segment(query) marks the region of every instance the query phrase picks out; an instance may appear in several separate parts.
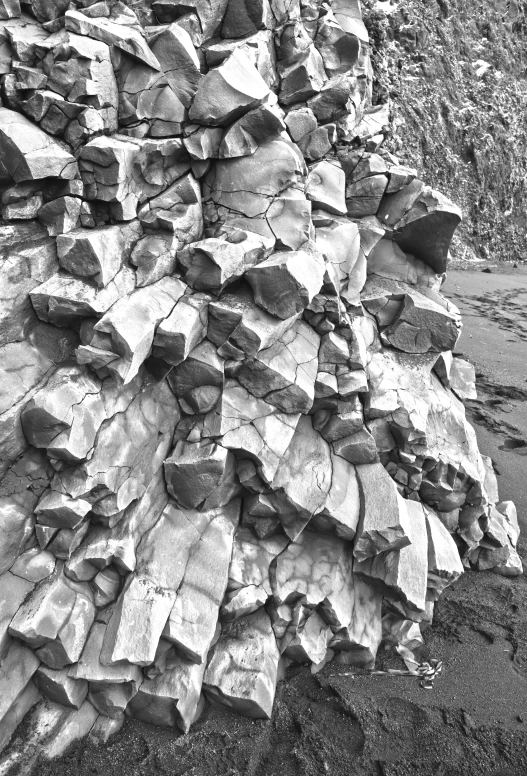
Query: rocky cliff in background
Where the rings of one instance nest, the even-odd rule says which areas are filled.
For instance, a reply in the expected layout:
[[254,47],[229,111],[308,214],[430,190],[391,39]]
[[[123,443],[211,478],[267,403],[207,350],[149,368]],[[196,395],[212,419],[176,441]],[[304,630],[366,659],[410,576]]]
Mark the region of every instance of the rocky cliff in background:
[[453,240],[452,257],[458,262],[474,260],[524,262],[527,251],[527,223],[524,204],[527,196],[527,133],[525,129],[525,107],[527,103],[527,5],[516,0],[483,0],[475,4],[460,0],[404,0],[365,0],[364,19],[370,35],[374,73],[373,103],[390,103],[390,135],[385,146],[424,176],[428,183],[441,190],[461,207],[465,218]]
[[88,734],[105,741],[123,722],[124,714],[187,731],[208,700],[253,717],[270,716],[277,682],[289,661],[308,662],[316,672],[329,660],[371,668],[383,636],[411,649],[418,645],[441,591],[470,566],[510,575],[521,573],[515,505],[499,501],[491,462],[480,455],[461,400],[473,395],[473,369],[452,354],[461,328],[459,312],[439,293],[460,210],[384,147],[390,126],[389,105],[372,105],[372,73],[367,32],[357,0],[326,3],[156,0],[149,5],[102,1],[65,2],[0,0],[3,106],[0,110],[2,271],[1,375],[0,738],[3,747],[28,710],[45,757],[55,757],[74,739]]

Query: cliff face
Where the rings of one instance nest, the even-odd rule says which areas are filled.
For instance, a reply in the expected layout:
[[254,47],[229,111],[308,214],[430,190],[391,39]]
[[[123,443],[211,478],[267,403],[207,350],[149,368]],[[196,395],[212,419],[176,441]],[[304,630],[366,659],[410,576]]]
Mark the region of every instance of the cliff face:
[[[279,0],[155,0],[151,8],[112,0],[79,0],[72,6],[45,0],[0,0],[3,61],[0,149],[4,307],[0,334],[1,420],[0,559],[0,748],[33,706],[33,734],[1,764],[4,770],[38,754],[53,760],[76,738],[108,739],[129,717],[187,732],[209,703],[257,719],[271,719],[277,683],[292,663],[308,663],[316,674],[328,663],[370,670],[384,639],[408,655],[421,647],[439,595],[468,568],[521,575],[516,511],[512,501],[500,502],[491,461],[481,455],[462,402],[475,395],[473,367],[453,354],[461,329],[460,311],[441,294],[451,240],[462,217],[457,206],[388,150],[389,116],[382,80],[395,64],[378,60],[378,81],[373,84],[368,35],[357,0],[286,2]],[[420,27],[393,29],[408,47],[427,38]],[[376,41],[381,20],[370,8],[368,20]]]
[[525,125],[525,111],[527,103],[527,24],[525,3],[482,0],[476,3],[459,0],[412,0],[402,3],[365,1],[364,16],[372,45],[374,71],[373,102],[391,101],[391,134],[387,145],[407,163],[416,167],[432,186],[439,188],[462,208],[464,219],[453,240],[452,253],[455,260],[475,258],[521,262],[525,260],[527,244],[527,222],[525,212],[527,169],[527,133]]

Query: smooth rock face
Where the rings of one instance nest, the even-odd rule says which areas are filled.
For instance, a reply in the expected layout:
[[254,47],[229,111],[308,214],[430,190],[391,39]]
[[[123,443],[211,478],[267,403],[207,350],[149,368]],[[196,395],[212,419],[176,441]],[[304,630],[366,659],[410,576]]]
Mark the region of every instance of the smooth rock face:
[[270,619],[263,609],[224,627],[224,632],[213,649],[204,677],[204,688],[211,701],[253,718],[269,718],[271,714],[278,675],[279,654]]
[[163,725],[172,727],[176,726],[184,733],[188,732],[190,726],[198,717],[203,676],[205,668],[205,663],[197,664],[179,657],[176,666],[167,670],[158,677],[144,681],[138,692],[131,701],[128,708],[132,716],[150,724]]
[[402,548],[380,553],[364,560],[356,561],[354,565],[354,571],[362,576],[375,578],[386,586],[386,598],[390,599],[401,600],[411,611],[424,612],[426,604],[426,596],[428,565],[428,553],[427,531],[424,508],[419,502],[407,501],[408,517],[408,536],[409,542]]
[[356,468],[361,494],[361,517],[359,522],[358,535],[354,547],[354,555],[359,560],[364,560],[381,552],[398,549],[411,544],[408,511],[407,505],[400,496],[394,482],[389,476],[383,466],[375,463],[360,466]]
[[0,146],[2,150],[2,161],[0,165],[0,179],[12,179],[16,182],[38,180],[49,177],[60,178],[70,180],[77,176],[77,164],[72,154],[67,151],[60,145],[26,118],[17,113],[6,108],[0,108]]
[[189,118],[197,123],[212,126],[224,126],[230,124],[241,115],[259,106],[269,93],[268,87],[254,66],[243,52],[236,49],[224,62],[216,68],[211,69],[207,75],[200,81],[192,106],[189,112]]
[[500,499],[491,460],[481,456],[462,402],[475,397],[475,369],[453,353],[462,327],[459,311],[440,292],[459,209],[384,148],[390,121],[388,105],[371,106],[373,82],[368,35],[357,0],[294,3],[271,0],[154,0],[149,9],[140,3],[0,0],[2,97],[0,125],[0,750],[28,714],[27,740],[0,762],[2,774],[37,750],[45,760],[61,756],[79,737],[106,743],[128,716],[187,732],[209,702],[255,718],[271,718],[276,685],[290,661],[309,663],[314,674],[331,661],[371,670],[382,638],[414,650],[423,643],[419,625],[431,623],[435,600],[468,567],[514,576],[522,572],[515,506]]

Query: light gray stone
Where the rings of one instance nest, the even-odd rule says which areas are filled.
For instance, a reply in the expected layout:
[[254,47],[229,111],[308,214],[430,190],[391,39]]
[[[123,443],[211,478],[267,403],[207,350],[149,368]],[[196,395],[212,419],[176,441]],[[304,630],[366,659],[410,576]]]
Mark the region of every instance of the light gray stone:
[[7,652],[0,665],[0,686],[2,691],[0,695],[0,749],[6,742],[21,718],[16,719],[14,725],[10,712],[16,705],[17,700],[23,693],[39,665],[39,660],[31,650],[17,642],[13,642],[9,647]]
[[427,585],[433,592],[434,598],[438,598],[445,588],[454,582],[464,572],[457,547],[450,534],[438,517],[429,509],[425,508],[425,513],[428,541],[428,570]]
[[197,664],[180,657],[176,666],[167,670],[158,677],[144,681],[138,692],[130,702],[128,708],[130,715],[140,720],[151,724],[178,727],[183,733],[187,733],[192,723],[197,719],[202,708],[201,693],[201,687],[206,663]]
[[115,46],[123,51],[128,53],[155,69],[160,69],[158,60],[149,48],[139,30],[128,25],[120,24],[103,17],[91,18],[76,10],[67,10],[65,16],[66,29],[83,36],[87,36],[111,46]]
[[44,666],[40,666],[37,671],[34,677],[34,682],[44,697],[56,703],[77,709],[81,707],[88,693],[88,684],[85,680],[71,678],[68,674],[68,667],[57,671]]
[[25,117],[11,110],[1,107],[0,112],[0,146],[2,150],[2,161],[0,165],[0,177],[13,178],[16,182],[55,177],[70,180],[78,175],[78,168],[74,157],[53,139]]
[[346,215],[346,205],[344,200],[345,188],[345,174],[340,165],[341,164],[325,161],[317,163],[311,167],[306,186],[306,197],[313,202],[313,206],[332,214],[339,215]]
[[157,327],[154,339],[153,355],[172,365],[176,365],[186,360],[189,354],[201,341],[205,337],[207,329],[207,314],[210,297],[204,294],[197,294],[189,296],[181,296],[169,315]]
[[390,599],[400,600],[411,612],[424,612],[426,607],[426,595],[428,568],[428,550],[427,531],[424,508],[419,502],[407,501],[406,506],[408,514],[408,537],[410,543],[398,549],[378,553],[363,560],[355,560],[354,573],[363,577],[367,581],[369,577],[377,580],[378,584],[382,584],[385,596]]
[[393,481],[380,462],[358,466],[356,469],[361,497],[361,514],[353,554],[360,561],[380,553],[405,547],[411,543],[407,503],[401,498]]
[[210,516],[210,521],[190,554],[182,583],[177,593],[176,599],[163,633],[164,637],[175,644],[179,652],[195,663],[204,663],[215,636],[220,607],[227,585],[234,533],[239,518],[240,502],[235,500],[225,507],[216,509]]
[[225,61],[215,68],[211,69],[200,81],[188,116],[192,121],[209,126],[225,126],[231,123],[245,113],[261,105],[269,94],[267,85],[250,60],[241,50],[236,49]]
[[320,255],[316,253],[309,253],[305,251],[290,251],[276,254],[246,272],[245,276],[253,289],[256,303],[270,313],[284,320],[291,317],[300,312],[308,305],[321,288],[324,274],[324,264]]
[[279,653],[269,617],[263,609],[255,613],[226,625],[219,640],[212,650],[204,677],[204,690],[211,701],[246,716],[254,718],[270,718],[272,709],[278,676]]
[[300,601],[310,608],[317,608],[327,622],[337,631],[350,625],[353,608],[353,580],[351,546],[348,542],[330,534],[321,534],[307,529],[286,547],[271,568],[271,586],[276,605],[288,604],[292,605]]

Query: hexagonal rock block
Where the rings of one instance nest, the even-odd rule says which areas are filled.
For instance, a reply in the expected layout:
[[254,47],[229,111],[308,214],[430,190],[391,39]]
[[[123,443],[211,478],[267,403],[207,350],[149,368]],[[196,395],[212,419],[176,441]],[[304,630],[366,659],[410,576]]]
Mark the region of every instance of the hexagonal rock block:
[[317,356],[320,338],[304,321],[297,321],[270,347],[260,351],[252,358],[247,358],[231,368],[231,375],[256,397],[263,398],[269,403],[287,413],[306,412],[312,407],[314,396],[314,388],[317,370]]
[[99,427],[106,415],[100,396],[101,384],[84,366],[59,367],[44,389],[37,392],[24,408],[21,418],[24,433],[29,442],[39,448],[54,448],[52,454],[56,457],[72,461],[82,460],[92,447]]
[[[11,571],[7,571],[0,576],[1,591],[0,596],[0,661],[3,661],[9,649],[12,640],[8,632],[8,627],[13,617],[25,599],[34,587],[34,583],[20,576]],[[53,564],[50,569],[46,570],[48,574],[53,571],[55,560],[53,557]],[[17,573],[20,573],[20,569],[16,568]],[[10,567],[16,566],[16,563]]]
[[221,30],[221,37],[227,39],[240,39],[252,34],[258,30],[267,29],[271,29],[274,25],[274,21],[270,6],[267,0],[248,1],[246,0],[236,0],[228,3]]
[[262,609],[257,612],[228,624],[223,629],[219,640],[212,650],[204,677],[204,689],[210,701],[249,717],[269,719],[271,715],[278,676],[278,665],[280,657],[270,619],[266,611]]
[[178,652],[195,663],[206,664],[207,656],[216,636],[220,606],[224,598],[228,580],[228,573],[233,547],[233,535],[239,519],[240,501],[235,499],[224,507],[209,512],[208,517],[210,521],[203,531],[199,540],[191,551],[182,583],[178,590],[176,599],[163,632],[163,637],[175,644]]
[[175,590],[168,589],[145,577],[132,574],[128,579],[109,620],[101,651],[101,662],[107,666],[124,661],[140,666],[146,666],[153,663],[158,642],[175,600]]
[[316,607],[336,632],[350,625],[353,609],[353,588],[352,559],[349,543],[331,534],[322,534],[306,529],[279,554],[270,571],[271,586],[275,604],[280,605],[286,603],[292,605],[299,601],[311,609]]
[[428,568],[427,585],[429,594],[432,593],[434,599],[437,599],[446,587],[454,582],[464,571],[457,547],[452,537],[436,514],[431,510],[425,507],[425,513],[428,541]]
[[312,215],[315,228],[317,250],[325,256],[332,265],[335,271],[337,281],[342,290],[347,285],[351,270],[356,264],[359,258],[360,248],[360,234],[357,224],[350,221],[345,217],[332,216],[322,210],[315,210]]
[[446,387],[450,387],[456,395],[463,401],[477,399],[477,392],[475,382],[476,378],[474,366],[467,361],[461,358],[452,356],[452,353],[447,351],[440,354],[439,358],[434,367],[435,372]]
[[257,399],[233,379],[228,379],[225,383],[220,399],[213,412],[206,416],[204,423],[204,433],[213,437],[224,447],[231,450],[239,457],[247,457],[254,461],[260,475],[266,483],[271,481],[280,465],[281,459],[291,441],[299,415],[278,412],[276,408],[269,404],[263,399]]
[[325,659],[327,647],[332,635],[330,627],[317,612],[312,612],[303,623],[298,625],[293,623],[285,634],[281,644],[281,650],[284,656],[299,662],[311,662],[318,665]]
[[256,303],[272,314],[284,320],[291,317],[300,312],[309,305],[313,298],[320,290],[324,276],[324,262],[320,254],[303,251],[274,253],[269,259],[246,271],[245,276],[253,290]]
[[242,525],[237,530],[234,537],[234,543],[229,571],[228,589],[231,591],[256,585],[266,591],[267,595],[271,595],[270,577],[270,566],[272,562],[285,548],[289,542],[287,537],[282,534],[277,534],[266,539],[258,539],[249,527]]
[[224,363],[213,344],[209,340],[204,340],[192,350],[185,359],[169,373],[168,380],[176,395],[182,399],[200,414],[211,411],[219,399],[221,394],[224,380]]
[[175,23],[157,32],[149,38],[149,47],[159,63],[171,88],[185,107],[189,107],[198,88],[202,75],[200,71],[200,64],[190,34],[180,25]]
[[324,161],[316,164],[311,167],[306,186],[306,197],[313,202],[313,206],[337,215],[346,215],[347,211],[345,199],[345,174],[339,163]]
[[159,63],[147,44],[139,30],[128,25],[119,24],[103,17],[91,18],[76,10],[67,10],[65,16],[65,25],[67,30],[102,41],[110,46],[114,46],[131,55],[156,70],[160,69]]
[[316,161],[322,158],[331,151],[332,146],[337,142],[336,124],[331,123],[317,129],[307,135],[299,141],[298,145],[307,161]]
[[226,285],[242,275],[246,270],[266,257],[269,252],[264,240],[258,235],[246,231],[244,239],[237,242],[230,242],[223,239],[209,238],[192,243],[178,253],[178,260],[187,270],[185,277],[186,282],[198,291],[221,291]]
[[324,533],[334,531],[338,537],[350,541],[355,537],[360,515],[360,497],[355,466],[334,453],[331,457],[332,465],[332,475],[331,484],[324,507],[321,512],[315,514],[310,523],[313,529]]
[[324,63],[324,68],[329,77],[346,73],[353,69],[358,62],[361,49],[360,41],[357,37],[346,32],[330,13],[319,20],[315,44],[321,55]]
[[420,613],[425,611],[428,570],[428,547],[427,530],[423,505],[415,501],[406,501],[408,516],[408,544],[397,549],[379,553],[374,556],[354,563],[354,573],[363,577],[367,581],[371,578],[376,580],[389,600],[400,601],[412,612]]
[[150,724],[174,727],[178,727],[182,732],[187,733],[192,723],[197,720],[204,704],[200,703],[202,682],[206,664],[196,664],[180,656],[176,666],[169,669],[159,676],[144,681],[139,689],[138,693],[132,698],[127,708],[131,716],[142,721]]
[[77,663],[68,668],[68,677],[77,682],[87,681],[91,687],[115,685],[123,685],[132,693],[136,692],[143,678],[140,667],[129,662],[123,661],[113,663],[103,662],[101,653],[107,628],[106,624],[102,622],[95,622],[92,627],[80,658]]
[[317,129],[317,120],[311,109],[305,107],[289,111],[284,120],[291,138],[296,142]]
[[243,353],[249,356],[253,356],[260,351],[273,345],[297,320],[298,315],[282,320],[270,314],[255,304],[253,296],[248,286],[243,286],[238,289],[236,294],[225,293],[220,300],[211,302],[209,306],[209,316],[207,336],[218,348],[219,356],[241,359]]
[[60,669],[78,660],[80,656],[96,613],[93,601],[93,594],[87,584],[72,582],[57,571],[54,575],[40,583],[18,611],[9,626],[9,633],[38,650],[37,654],[43,662],[51,668]]
[[408,353],[418,353],[452,351],[455,347],[461,332],[461,323],[459,314],[455,310],[449,311],[432,300],[420,295],[408,293],[404,297],[403,303],[398,314],[391,324],[382,331],[382,338],[389,344],[398,349]]
[[53,139],[25,117],[14,111],[0,107],[0,148],[1,152],[0,171],[0,178],[13,179],[17,182],[35,180],[52,177],[70,180],[78,176],[78,167],[74,157]]
[[211,68],[199,83],[189,114],[190,120],[208,126],[225,126],[230,124],[242,115],[262,104],[269,94],[269,88],[248,57],[240,50],[236,49],[222,64],[215,68]]
[[360,218],[371,215],[375,215],[378,210],[388,183],[388,178],[384,175],[376,175],[364,178],[350,185],[346,189],[346,203],[348,215],[352,218]]
[[44,697],[56,703],[77,709],[81,707],[88,693],[88,683],[84,680],[71,678],[68,674],[69,669],[65,668],[60,670],[55,670],[41,665],[36,673],[34,677],[34,682]]
[[337,21],[344,31],[351,35],[355,36],[363,43],[368,44],[369,40],[368,33],[362,19],[361,7],[359,0],[334,0],[331,7],[334,15]]
[[352,592],[353,601],[350,625],[336,631],[329,645],[331,649],[339,651],[338,662],[348,664],[367,669],[373,669],[377,652],[382,639],[382,610],[383,596],[369,581],[365,581],[354,574]]
[[275,198],[266,213],[266,220],[277,242],[277,246],[292,250],[299,250],[306,242],[312,238],[311,203],[302,197],[282,196]]
[[142,226],[153,229],[162,229],[173,233],[177,239],[177,247],[181,248],[201,236],[203,224],[202,217],[201,194],[199,183],[192,174],[188,173],[177,180],[160,194],[148,200],[138,211],[138,216]]
[[301,102],[318,93],[327,79],[320,53],[314,46],[309,46],[305,52],[296,57],[284,61],[279,64],[279,72],[281,79],[281,88],[279,94],[279,100],[282,105],[289,105],[294,103]]
[[286,533],[291,539],[296,539],[312,517],[324,508],[331,486],[332,470],[330,450],[329,446],[312,427],[312,422],[309,416],[302,415],[299,420],[292,439],[283,458],[282,463],[271,484],[272,492],[268,494],[268,498],[275,508]]
[[111,416],[100,428],[96,444],[90,458],[74,467],[67,467],[53,480],[54,489],[75,499],[80,497],[93,502],[92,508],[104,525],[114,525],[123,515],[122,510],[144,494],[168,453],[174,427],[180,418],[177,402],[166,381],[155,382],[146,376],[143,384],[139,379],[130,384],[128,388],[118,394],[118,403],[114,404],[108,395]]
[[427,264],[437,273],[442,273],[446,271],[449,247],[454,233],[462,218],[460,209],[441,193],[426,187],[404,218],[396,224],[394,240],[404,251],[417,257]]
[[218,152],[218,158],[233,158],[253,154],[259,146],[278,138],[285,129],[285,125],[276,110],[263,105],[243,116],[226,130],[221,141]]
[[178,279],[169,277],[161,279],[156,283],[136,291],[128,297],[120,299],[101,319],[95,326],[95,331],[109,335],[113,352],[119,357],[118,363],[112,361],[112,368],[117,370],[125,384],[131,381],[150,352],[154,338],[154,332],[159,323],[168,316],[184,292],[185,286]]
[[407,507],[410,502],[406,502],[399,495],[395,484],[380,462],[357,466],[356,470],[361,494],[361,515],[354,548],[354,555],[357,559],[362,560],[380,553],[401,548],[411,544],[410,531]]
[[164,466],[168,490],[178,503],[187,508],[193,508],[203,504],[205,509],[229,503],[238,490],[234,457],[229,451],[216,444],[202,444],[179,441],[170,457],[166,459]]
[[0,19],[4,20],[12,18],[19,18],[21,15],[21,10],[19,0],[2,0],[0,7]]
[[394,228],[412,208],[425,188],[425,184],[420,180],[415,178],[408,183],[400,188],[397,192],[391,193],[387,193],[384,197],[378,212],[379,220],[388,227]]
[[31,534],[34,524],[32,514],[35,502],[35,496],[26,492],[25,494],[12,495],[0,498],[0,574],[4,573],[12,566]]
[[39,503],[35,509],[39,525],[44,525],[59,528],[67,528],[76,529],[82,522],[91,509],[91,504],[83,499],[71,499],[63,494],[57,493],[51,490],[45,492]]
[[[79,164],[82,178],[85,185],[85,199],[90,200],[101,200],[110,204],[110,209],[118,221],[131,221],[137,216],[137,205],[163,193],[190,169],[190,159],[180,138],[152,139],[142,139],[120,135],[108,137],[103,136],[94,138],[79,150]],[[156,176],[149,174],[152,169],[156,170]],[[171,203],[181,202],[182,198]]]
[[57,237],[57,253],[61,267],[75,275],[91,279],[100,288],[104,288],[115,276],[121,267],[124,258],[125,242],[121,227],[114,226],[85,229],[75,230]]
[[161,23],[169,23],[190,12],[196,15],[199,19],[200,33],[200,41],[202,33],[204,41],[219,35],[222,21],[227,5],[227,0],[182,0],[155,0],[153,6],[157,17]]
[[0,751],[5,746],[15,729],[29,709],[39,700],[38,692],[30,680],[39,666],[39,660],[33,652],[17,642],[13,642],[2,662],[0,673]]
[[252,155],[231,159],[219,160],[215,165],[210,175],[210,186],[212,199],[217,203],[251,218],[265,213],[276,195],[301,181],[305,171],[305,164],[299,152],[293,144],[281,138],[259,147]]
[[167,364],[176,365],[184,361],[192,350],[198,345],[205,336],[207,331],[207,310],[211,298],[204,294],[196,294],[189,296],[182,296],[176,304],[168,317],[164,319],[157,328],[154,340],[153,356],[164,360]]

